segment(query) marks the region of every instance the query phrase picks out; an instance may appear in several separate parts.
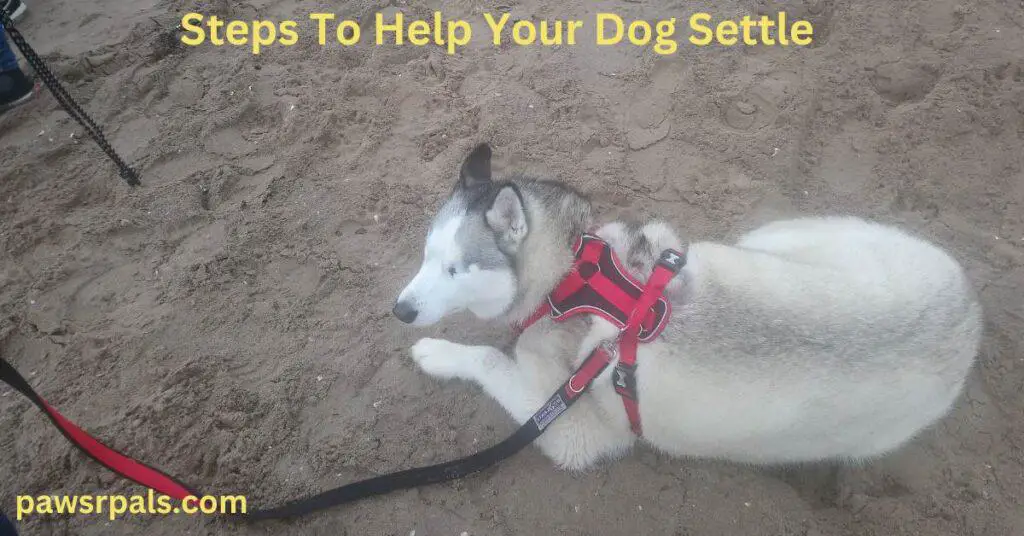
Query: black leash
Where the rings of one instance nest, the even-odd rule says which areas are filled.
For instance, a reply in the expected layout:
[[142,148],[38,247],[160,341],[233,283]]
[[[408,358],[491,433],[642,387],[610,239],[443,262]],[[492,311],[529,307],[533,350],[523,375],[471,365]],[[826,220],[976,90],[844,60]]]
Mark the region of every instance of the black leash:
[[289,502],[278,507],[248,512],[243,518],[253,521],[290,518],[374,496],[382,495],[395,491],[454,480],[483,470],[514,455],[534,441],[543,431],[532,418],[511,436],[500,443],[467,457],[444,463],[401,471],[352,483],[305,498]]
[[108,142],[101,129],[70,95],[44,62],[26,41],[11,19],[5,8],[0,8],[0,21],[7,33],[30,65],[39,76],[63,109],[83,127],[107,155],[118,167],[120,176],[131,186],[136,186],[140,184],[138,175],[116,152]]
[[571,407],[608,365],[613,357],[603,345],[596,347],[577,369],[532,417],[512,435],[500,443],[467,457],[444,463],[397,472],[352,483],[276,507],[248,512],[244,517],[248,520],[283,519],[302,515],[362,499],[395,491],[455,480],[483,470],[514,455],[534,441],[558,417]]

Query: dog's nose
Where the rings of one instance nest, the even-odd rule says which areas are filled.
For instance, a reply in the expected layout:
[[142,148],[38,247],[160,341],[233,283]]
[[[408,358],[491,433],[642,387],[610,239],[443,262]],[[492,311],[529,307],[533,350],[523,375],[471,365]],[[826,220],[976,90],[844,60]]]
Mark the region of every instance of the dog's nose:
[[403,322],[408,324],[413,322],[417,316],[418,312],[409,302],[403,301],[398,301],[393,308],[393,315]]

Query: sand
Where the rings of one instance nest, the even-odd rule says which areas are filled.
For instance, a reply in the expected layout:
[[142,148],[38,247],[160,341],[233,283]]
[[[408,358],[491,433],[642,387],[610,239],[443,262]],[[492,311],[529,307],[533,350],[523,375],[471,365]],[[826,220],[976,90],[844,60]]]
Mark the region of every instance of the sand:
[[[466,342],[507,342],[507,330],[457,317],[429,330],[406,327],[390,316],[393,298],[418,267],[425,226],[454,181],[457,164],[476,141],[493,143],[499,172],[522,170],[566,181],[592,196],[601,222],[622,216],[666,218],[690,240],[727,240],[773,218],[815,214],[852,214],[900,225],[947,248],[964,263],[987,309],[987,338],[965,394],[949,416],[899,452],[836,477],[828,467],[768,469],[666,457],[646,449],[583,474],[559,473],[535,448],[465,481],[397,493],[291,521],[246,525],[201,516],[37,517],[22,522],[25,535],[193,534],[426,535],[586,534],[765,535],[1024,535],[1024,211],[1024,7],[1016,0],[967,2],[866,0],[724,1],[711,3],[482,1],[303,3],[292,1],[32,0],[20,28],[107,132],[114,146],[141,171],[142,187],[131,189],[118,179],[113,166],[48,94],[0,119],[0,349],[59,410],[111,445],[169,471],[208,493],[245,494],[251,506],[269,505],[364,477],[468,454],[501,439],[515,427],[500,407],[472,385],[432,381],[412,365],[407,348],[422,335]],[[513,19],[584,19],[589,25],[598,9],[651,20],[707,10],[717,17],[776,12],[780,7],[816,25],[812,47],[682,47],[670,57],[629,45],[595,47],[586,31],[576,47],[494,47],[481,38],[450,56],[440,46],[319,46],[305,21],[298,45],[269,47],[255,57],[246,47],[184,46],[177,40],[180,14],[194,10],[231,19],[303,19],[314,9],[360,19],[368,29],[377,11],[427,18],[434,7],[486,30],[481,13],[511,11]],[[27,401],[0,385],[0,508],[12,515],[16,495],[144,493],[76,452]]]

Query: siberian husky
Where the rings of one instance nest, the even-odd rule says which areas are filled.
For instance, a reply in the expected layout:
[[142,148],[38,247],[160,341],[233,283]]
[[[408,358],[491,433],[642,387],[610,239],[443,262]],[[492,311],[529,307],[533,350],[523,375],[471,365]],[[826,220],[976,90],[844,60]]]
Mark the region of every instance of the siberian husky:
[[[895,450],[946,414],[960,394],[981,342],[982,311],[960,265],[941,249],[893,228],[847,216],[776,221],[746,234],[734,245],[695,241],[686,247],[688,263],[665,291],[675,311],[660,338],[638,348],[636,379],[644,441],[664,452],[682,456],[709,457],[756,464],[867,460]],[[563,184],[517,176],[492,181],[490,146],[477,146],[461,165],[460,177],[428,233],[422,266],[398,297],[393,312],[401,321],[423,327],[463,309],[485,319],[502,317],[514,323],[528,318],[572,267],[574,239],[591,227],[591,207],[583,196]],[[559,323],[540,321],[523,332],[515,343],[514,358],[493,347],[464,345],[439,339],[423,338],[410,349],[414,361],[431,377],[475,381],[519,423],[525,423],[597,345],[618,335],[618,328],[590,314]],[[538,439],[538,447],[562,469],[585,469],[599,460],[621,456],[637,441],[610,379],[611,366],[596,379],[590,390]],[[638,225],[615,222],[596,229],[639,280],[644,281],[662,249],[683,250],[684,244],[664,222]]]

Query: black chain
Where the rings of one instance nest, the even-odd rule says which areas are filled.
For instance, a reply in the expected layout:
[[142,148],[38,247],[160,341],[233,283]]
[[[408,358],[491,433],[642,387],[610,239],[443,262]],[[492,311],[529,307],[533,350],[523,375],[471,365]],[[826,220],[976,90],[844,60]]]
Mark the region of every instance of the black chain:
[[41,78],[54,97],[67,113],[86,129],[90,135],[100,147],[118,167],[120,175],[129,185],[136,186],[140,184],[137,172],[126,163],[109,144],[102,131],[91,118],[68,93],[44,62],[28,44],[9,16],[5,9],[0,8],[0,21],[7,33],[33,69]]

